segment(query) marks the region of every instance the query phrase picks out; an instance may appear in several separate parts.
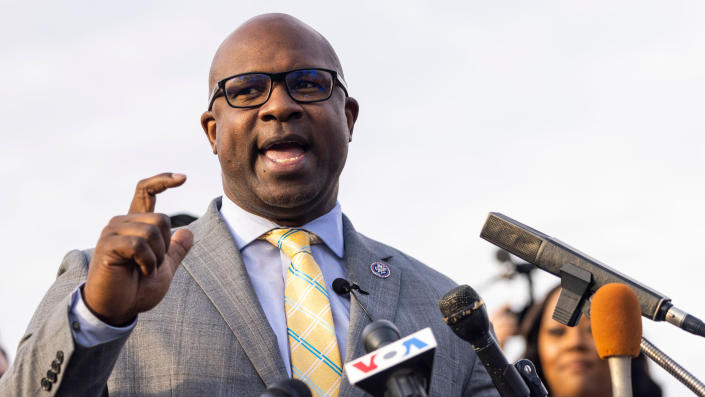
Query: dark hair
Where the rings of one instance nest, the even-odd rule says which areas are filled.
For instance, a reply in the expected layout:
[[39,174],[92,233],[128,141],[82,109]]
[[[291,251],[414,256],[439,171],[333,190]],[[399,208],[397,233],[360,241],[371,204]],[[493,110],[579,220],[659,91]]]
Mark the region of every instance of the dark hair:
[[193,222],[193,221],[197,219],[197,217],[195,217],[189,214],[183,213],[178,213],[180,214],[175,214],[170,216],[171,226],[172,228],[186,226]]
[[[530,307],[520,326],[520,332],[525,337],[526,347],[523,357],[529,359],[535,364],[538,376],[540,376],[550,395],[551,391],[550,386],[547,382],[544,375],[538,351],[538,337],[540,328],[541,320],[546,310],[547,303],[550,297],[555,293],[560,290],[560,284],[550,290],[545,296],[543,300]],[[662,397],[662,391],[659,385],[653,381],[649,375],[646,357],[641,354],[632,361],[632,373],[633,395],[643,397]]]

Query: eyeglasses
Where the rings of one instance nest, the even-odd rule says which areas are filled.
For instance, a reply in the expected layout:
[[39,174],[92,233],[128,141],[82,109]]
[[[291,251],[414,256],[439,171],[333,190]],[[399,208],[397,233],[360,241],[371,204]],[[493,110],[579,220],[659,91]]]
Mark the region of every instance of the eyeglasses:
[[223,95],[230,107],[237,108],[250,108],[260,106],[268,100],[271,94],[274,82],[284,80],[288,94],[295,102],[306,103],[325,101],[330,98],[335,84],[340,85],[347,98],[348,94],[345,82],[336,71],[325,69],[298,69],[279,73],[270,73],[254,72],[235,75],[218,81],[210,97],[208,109],[210,111],[216,98]]

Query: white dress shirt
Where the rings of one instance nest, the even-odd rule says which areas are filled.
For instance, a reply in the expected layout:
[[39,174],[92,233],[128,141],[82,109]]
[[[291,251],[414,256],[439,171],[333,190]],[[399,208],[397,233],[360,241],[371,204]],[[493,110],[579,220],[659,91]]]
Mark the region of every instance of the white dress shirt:
[[[266,241],[257,239],[269,230],[282,227],[271,221],[243,210],[224,195],[220,211],[239,250],[256,295],[271,327],[277,339],[280,352],[288,372],[291,377],[289,349],[284,302],[284,282],[290,259],[276,247]],[[300,227],[317,235],[324,243],[312,245],[312,255],[321,269],[328,291],[332,291],[332,282],[337,278],[346,278],[346,264],[344,260],[344,245],[342,225],[342,213],[340,204],[336,203],[335,207],[328,213]],[[78,322],[80,326],[71,328],[77,343],[88,347],[111,341],[130,331],[136,324],[137,320],[127,327],[113,327],[96,318],[88,309],[82,299],[79,287],[73,293],[69,309],[69,319],[71,323]],[[349,316],[350,297],[341,297],[333,292],[329,294],[332,313],[341,358],[344,362]]]

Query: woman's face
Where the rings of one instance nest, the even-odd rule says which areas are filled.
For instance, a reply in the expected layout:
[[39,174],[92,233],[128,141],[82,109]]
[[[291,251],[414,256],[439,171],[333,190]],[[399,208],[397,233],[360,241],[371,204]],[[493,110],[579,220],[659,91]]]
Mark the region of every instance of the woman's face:
[[538,351],[545,378],[550,386],[553,396],[560,397],[611,396],[611,383],[608,362],[600,359],[595,348],[588,319],[582,316],[578,325],[574,327],[568,327],[552,319],[552,314],[559,296],[559,290],[549,297],[540,325],[538,339]]

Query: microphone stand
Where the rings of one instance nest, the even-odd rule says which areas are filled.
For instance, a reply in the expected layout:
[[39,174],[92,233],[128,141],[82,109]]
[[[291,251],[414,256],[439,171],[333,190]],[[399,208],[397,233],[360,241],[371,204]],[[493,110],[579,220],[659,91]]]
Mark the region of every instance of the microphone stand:
[[548,397],[548,392],[537,373],[534,365],[529,359],[519,359],[514,365],[530,392],[529,397]]
[[682,367],[676,362],[646,339],[642,337],[641,342],[641,352],[657,364],[666,370],[666,371],[700,397],[705,397],[705,385],[691,374],[691,373]]

